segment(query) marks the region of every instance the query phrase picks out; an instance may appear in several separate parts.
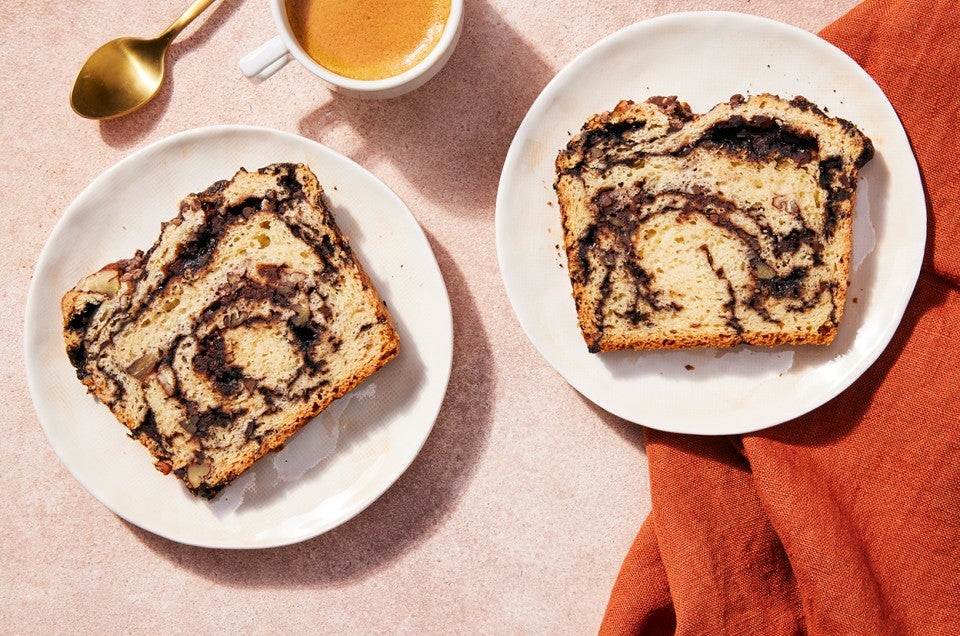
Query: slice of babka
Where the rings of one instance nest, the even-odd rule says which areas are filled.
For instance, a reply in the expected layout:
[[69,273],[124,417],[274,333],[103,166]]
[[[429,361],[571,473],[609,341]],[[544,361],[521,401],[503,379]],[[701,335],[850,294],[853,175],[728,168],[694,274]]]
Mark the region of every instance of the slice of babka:
[[221,181],[181,201],[179,215],[162,225],[158,241],[147,251],[109,265],[83,279],[61,299],[67,354],[81,381],[150,451],[160,472],[176,474],[194,494],[209,499],[266,453],[277,448],[310,420],[398,354],[399,339],[386,308],[324,202],[322,188],[309,168],[300,164],[272,164],[252,173],[242,169],[230,180]]
[[764,345],[830,343],[834,338],[844,310],[852,246],[852,213],[859,169],[874,156],[872,142],[850,122],[829,116],[802,96],[786,100],[766,93],[746,98],[738,95],[698,116],[674,97],[654,97],[641,104],[623,100],[611,111],[593,116],[558,155],[556,183],[569,271],[580,329],[591,352],[635,348],[729,347],[741,343]]

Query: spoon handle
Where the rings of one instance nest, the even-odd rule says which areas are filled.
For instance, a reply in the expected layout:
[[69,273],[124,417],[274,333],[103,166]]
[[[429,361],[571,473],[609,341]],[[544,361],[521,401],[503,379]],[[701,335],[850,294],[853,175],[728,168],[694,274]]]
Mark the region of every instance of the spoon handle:
[[158,37],[173,40],[189,24],[214,2],[214,0],[196,0]]

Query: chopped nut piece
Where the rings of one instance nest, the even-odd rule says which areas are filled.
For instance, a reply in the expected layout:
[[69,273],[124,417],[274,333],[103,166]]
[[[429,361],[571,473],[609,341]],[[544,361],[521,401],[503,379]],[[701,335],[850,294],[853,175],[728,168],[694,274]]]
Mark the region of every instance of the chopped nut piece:
[[148,352],[138,358],[125,369],[126,373],[134,377],[142,383],[154,370],[159,360],[158,355],[154,352]]
[[112,298],[118,293],[120,282],[118,272],[113,269],[105,269],[95,275],[87,279],[86,290],[92,292],[102,294]]
[[228,328],[233,328],[237,327],[243,323],[243,317],[237,311],[233,310],[227,313],[224,322],[224,326]]
[[176,391],[176,382],[173,370],[169,365],[162,365],[157,372],[157,381],[161,388],[168,397],[173,396]]
[[209,461],[205,461],[203,462],[190,464],[187,470],[187,479],[191,487],[197,488],[200,486],[204,478],[210,473],[211,465]]
[[295,312],[290,322],[295,326],[299,327],[305,325],[310,316],[310,308],[300,304],[294,304],[290,306]]
[[761,261],[757,266],[755,270],[757,278],[763,280],[768,280],[774,278],[776,274],[775,270],[766,263]]

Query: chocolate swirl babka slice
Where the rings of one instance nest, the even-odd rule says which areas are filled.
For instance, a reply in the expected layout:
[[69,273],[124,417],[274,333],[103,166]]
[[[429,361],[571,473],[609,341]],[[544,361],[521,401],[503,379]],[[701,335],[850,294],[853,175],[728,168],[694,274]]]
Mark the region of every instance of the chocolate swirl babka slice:
[[274,164],[253,172],[243,171],[181,201],[179,215],[162,226],[160,236],[151,248],[85,277],[61,299],[67,352],[80,380],[151,452],[160,471],[177,475],[194,494],[210,499],[263,455],[279,446],[334,401],[371,375],[398,353],[399,340],[386,307],[337,226],[315,175],[303,164]]
[[859,169],[874,156],[872,142],[848,121],[830,117],[802,96],[788,101],[768,93],[747,98],[737,95],[699,116],[675,98],[654,97],[641,104],[622,100],[613,111],[593,116],[557,156],[555,186],[561,209],[565,247],[580,329],[591,352],[635,348],[729,347],[741,343],[764,345],[831,343],[844,310],[852,244],[852,212]]

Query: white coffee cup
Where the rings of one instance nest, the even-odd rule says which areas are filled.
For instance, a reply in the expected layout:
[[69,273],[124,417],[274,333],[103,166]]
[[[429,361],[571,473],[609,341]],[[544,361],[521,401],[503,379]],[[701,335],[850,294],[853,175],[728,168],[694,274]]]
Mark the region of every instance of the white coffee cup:
[[438,42],[425,58],[411,68],[397,75],[382,79],[363,80],[342,76],[324,67],[311,58],[293,35],[287,14],[284,0],[270,0],[272,14],[279,33],[241,59],[239,66],[244,75],[255,82],[264,81],[278,71],[291,59],[295,59],[317,76],[329,87],[339,93],[364,98],[382,99],[399,96],[423,85],[440,70],[452,54],[460,35],[463,19],[463,0],[451,0],[450,12]]

